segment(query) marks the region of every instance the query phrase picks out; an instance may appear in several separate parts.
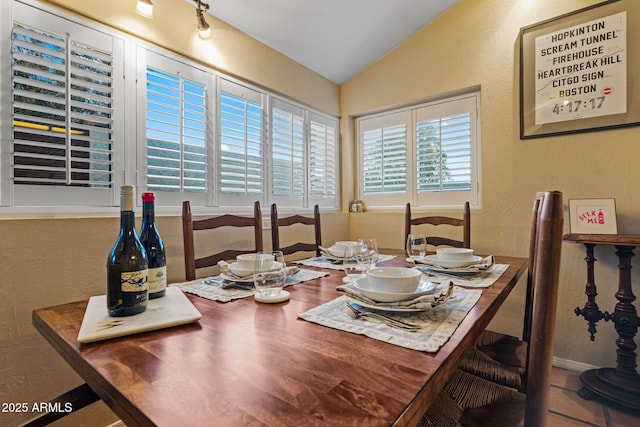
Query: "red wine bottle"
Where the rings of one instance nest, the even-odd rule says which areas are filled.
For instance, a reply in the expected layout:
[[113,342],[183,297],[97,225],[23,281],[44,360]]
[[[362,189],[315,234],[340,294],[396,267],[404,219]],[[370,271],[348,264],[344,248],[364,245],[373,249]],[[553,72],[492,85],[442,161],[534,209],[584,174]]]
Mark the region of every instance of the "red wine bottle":
[[135,218],[133,197],[134,189],[132,185],[123,185],[121,189],[121,226],[119,235],[109,255],[107,262],[107,305],[109,315],[116,317],[133,315],[146,310],[148,298],[148,262],[146,252],[135,231]]
[[155,194],[151,192],[146,192],[142,194],[143,208],[143,218],[139,238],[147,254],[149,270],[149,298],[152,299],[164,296],[166,292],[167,277],[166,270],[166,257],[164,245],[155,222],[155,211],[154,206],[155,198]]

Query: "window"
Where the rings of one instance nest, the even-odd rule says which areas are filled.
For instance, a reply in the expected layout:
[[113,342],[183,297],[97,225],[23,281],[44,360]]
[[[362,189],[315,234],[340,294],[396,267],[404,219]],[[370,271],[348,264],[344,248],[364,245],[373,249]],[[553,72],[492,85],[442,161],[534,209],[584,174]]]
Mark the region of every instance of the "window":
[[138,192],[151,191],[158,193],[157,204],[180,209],[181,201],[187,198],[196,206],[238,211],[251,208],[254,200],[267,204],[274,202],[291,209],[307,208],[317,204],[330,208],[337,208],[338,118],[314,111],[293,101],[225,75],[194,62],[92,22],[68,16],[30,0],[14,1],[0,17],[1,42],[11,46],[11,51],[0,55],[10,63],[11,76],[1,80],[3,88],[10,96],[1,98],[0,111],[3,120],[13,124],[10,132],[2,131],[0,173],[0,204],[3,208],[24,207],[27,212],[111,212],[119,203],[119,187],[126,183],[137,184]]
[[307,146],[309,147],[308,166],[309,187],[308,191],[309,197],[308,206],[316,205],[328,207],[335,207],[337,198],[338,178],[338,133],[336,120],[313,112],[308,112],[309,133]]
[[115,177],[114,173],[115,149],[114,110],[120,105],[116,99],[116,84],[114,75],[122,68],[115,63],[122,61],[122,41],[95,30],[68,22],[55,16],[48,16],[47,29],[21,23],[29,21],[30,7],[17,3],[15,9],[15,20],[11,33],[11,68],[12,98],[11,107],[13,130],[11,178],[3,174],[3,179],[12,179],[14,194],[13,204],[23,206],[67,203],[73,205],[91,203],[104,205],[113,203]]
[[289,207],[318,205],[328,207],[335,207],[337,195],[337,132],[336,121],[276,98],[272,100],[271,123],[271,138],[272,142],[270,170],[272,179],[272,200],[280,205]]
[[272,193],[274,200],[280,204],[289,205],[302,204],[305,186],[304,178],[305,162],[304,111],[300,108],[276,99],[273,103],[271,115],[271,136],[272,142],[271,159]]
[[246,205],[260,198],[264,191],[265,182],[264,175],[264,159],[266,152],[264,134],[264,103],[263,96],[260,92],[226,80],[221,80],[219,100],[219,123],[220,143],[219,150],[220,154],[219,171],[220,205]]
[[138,147],[139,169],[146,172],[138,175],[138,186],[154,192],[164,192],[161,204],[179,205],[186,196],[195,204],[205,205],[207,189],[211,187],[209,180],[210,161],[208,157],[211,150],[212,138],[208,138],[207,127],[209,122],[207,114],[208,96],[207,73],[202,70],[145,49],[138,48],[138,109],[140,117],[145,119],[139,123],[139,132],[143,133],[137,140],[146,142]]
[[408,202],[418,206],[443,207],[460,205],[467,201],[474,205],[479,203],[479,93],[465,95],[361,118],[357,121],[360,156],[359,176],[360,196],[369,207],[399,207]]

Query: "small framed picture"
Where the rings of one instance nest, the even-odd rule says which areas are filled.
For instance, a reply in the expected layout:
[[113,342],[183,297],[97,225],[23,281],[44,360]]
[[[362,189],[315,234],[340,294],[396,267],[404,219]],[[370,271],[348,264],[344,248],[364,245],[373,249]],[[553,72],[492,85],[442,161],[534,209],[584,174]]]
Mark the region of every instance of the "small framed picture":
[[617,234],[617,227],[615,203],[615,199],[569,199],[570,231],[573,234]]

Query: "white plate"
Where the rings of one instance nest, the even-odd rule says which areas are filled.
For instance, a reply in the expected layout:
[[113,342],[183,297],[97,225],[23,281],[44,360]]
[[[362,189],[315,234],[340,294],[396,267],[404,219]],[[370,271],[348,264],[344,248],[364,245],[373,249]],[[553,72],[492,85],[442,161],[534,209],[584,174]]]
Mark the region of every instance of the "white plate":
[[[236,275],[241,276],[248,276],[252,274],[253,274],[254,270],[252,269],[246,269],[240,268],[236,265],[235,261],[234,263],[229,263],[228,267],[231,272]],[[279,268],[280,264],[282,263],[275,262],[275,269]]]
[[424,257],[427,263],[446,268],[458,268],[467,267],[478,263],[484,259],[480,256],[473,256],[472,259],[465,261],[458,261],[444,260],[437,258],[437,255],[428,255]]
[[344,258],[344,248],[338,248],[331,246],[333,247],[325,248],[325,252],[329,255],[336,258]]
[[371,304],[366,303],[356,299],[350,298],[349,295],[345,295],[348,299],[359,306],[379,311],[401,313],[421,312],[431,310],[431,307],[416,308],[396,307],[388,307]]
[[367,277],[363,277],[353,282],[355,287],[365,296],[377,302],[393,302],[410,300],[414,298],[432,293],[435,289],[435,285],[427,280],[421,281],[415,292],[407,293],[394,293],[382,292],[371,289]]

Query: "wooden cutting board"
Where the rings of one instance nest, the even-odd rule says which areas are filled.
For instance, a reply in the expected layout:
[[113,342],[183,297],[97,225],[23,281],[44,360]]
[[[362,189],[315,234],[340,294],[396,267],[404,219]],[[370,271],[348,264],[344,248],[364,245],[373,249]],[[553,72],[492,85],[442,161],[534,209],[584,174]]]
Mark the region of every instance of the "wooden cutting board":
[[165,297],[149,300],[146,311],[132,316],[120,317],[110,317],[107,310],[106,295],[91,297],[89,301],[77,339],[81,343],[88,343],[128,335],[175,326],[194,322],[202,318],[201,314],[178,287],[167,287]]

